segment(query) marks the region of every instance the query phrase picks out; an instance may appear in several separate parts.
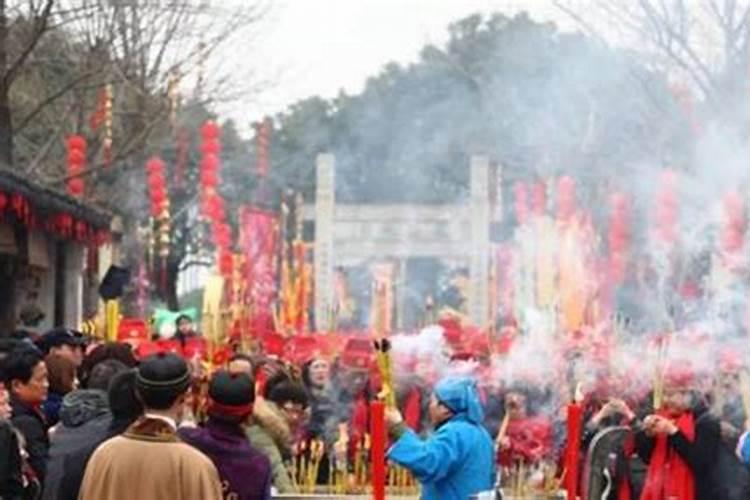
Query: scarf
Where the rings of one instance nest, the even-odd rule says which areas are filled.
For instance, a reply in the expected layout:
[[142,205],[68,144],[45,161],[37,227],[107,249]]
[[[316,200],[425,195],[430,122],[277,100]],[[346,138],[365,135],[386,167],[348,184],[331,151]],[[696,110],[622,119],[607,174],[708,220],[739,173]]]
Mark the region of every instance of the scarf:
[[[687,463],[674,450],[670,449],[667,435],[660,434],[655,437],[655,444],[648,468],[644,487],[640,500],[666,500],[670,499],[683,500],[695,500],[695,479],[692,471]],[[695,438],[695,425],[692,413],[686,412],[678,418],[675,422],[679,430],[691,443]]]

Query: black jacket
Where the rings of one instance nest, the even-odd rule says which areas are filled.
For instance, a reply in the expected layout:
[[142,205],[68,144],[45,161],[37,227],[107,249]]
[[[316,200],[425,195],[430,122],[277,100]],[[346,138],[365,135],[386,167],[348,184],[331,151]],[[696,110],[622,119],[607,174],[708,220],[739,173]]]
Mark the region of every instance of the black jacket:
[[26,442],[26,450],[29,456],[28,463],[36,474],[39,480],[43,483],[46,472],[46,467],[50,445],[47,432],[48,428],[44,417],[40,410],[38,410],[22,402],[14,397],[11,398],[12,415],[11,422],[21,433],[24,437]]
[[22,462],[18,439],[15,431],[7,420],[0,420],[0,498],[4,499],[19,499],[24,497]]
[[[693,473],[696,491],[696,500],[717,500],[722,497],[716,495],[719,486],[714,479],[714,468],[718,456],[721,439],[719,421],[707,411],[706,407],[697,407],[693,412],[695,423],[695,438],[692,442],[680,431],[668,437],[668,444],[671,452],[677,453],[687,464]],[[655,439],[646,435],[644,431],[640,429],[635,435],[635,446],[637,454],[648,464],[655,445]]]

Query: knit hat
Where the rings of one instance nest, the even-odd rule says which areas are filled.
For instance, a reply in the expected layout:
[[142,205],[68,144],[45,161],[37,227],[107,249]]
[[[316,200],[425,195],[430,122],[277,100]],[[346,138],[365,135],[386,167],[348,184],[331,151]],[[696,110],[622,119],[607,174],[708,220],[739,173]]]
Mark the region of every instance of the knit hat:
[[250,377],[244,373],[231,373],[225,370],[218,370],[211,380],[208,391],[209,399],[209,404],[208,408],[209,414],[221,416],[240,417],[245,417],[251,413],[254,401],[254,384]]
[[139,391],[160,390],[165,390],[186,391],[190,384],[190,372],[187,364],[181,357],[173,353],[159,352],[142,360],[137,370],[136,383]]

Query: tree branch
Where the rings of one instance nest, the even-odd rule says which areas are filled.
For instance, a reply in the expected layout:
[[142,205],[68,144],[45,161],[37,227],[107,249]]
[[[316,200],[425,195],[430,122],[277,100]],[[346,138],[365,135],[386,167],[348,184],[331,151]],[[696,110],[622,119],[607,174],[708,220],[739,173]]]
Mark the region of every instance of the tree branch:
[[41,14],[35,20],[35,29],[32,38],[16,60],[10,65],[4,76],[4,83],[6,87],[10,87],[20,69],[33,51],[41,38],[47,29],[47,25],[52,8],[54,4],[54,0],[46,0],[45,6]]

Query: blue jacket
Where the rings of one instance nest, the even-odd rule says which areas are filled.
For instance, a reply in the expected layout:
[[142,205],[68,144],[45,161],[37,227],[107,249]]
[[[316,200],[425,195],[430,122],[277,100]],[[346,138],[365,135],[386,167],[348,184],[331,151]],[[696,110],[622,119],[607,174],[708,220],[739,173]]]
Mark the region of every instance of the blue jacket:
[[495,476],[493,454],[493,444],[490,436],[483,426],[471,423],[464,415],[456,415],[439,427],[435,433],[426,440],[422,440],[412,431],[407,429],[391,447],[388,453],[388,458],[411,471],[422,486],[422,500],[467,500],[469,496],[493,488]]

